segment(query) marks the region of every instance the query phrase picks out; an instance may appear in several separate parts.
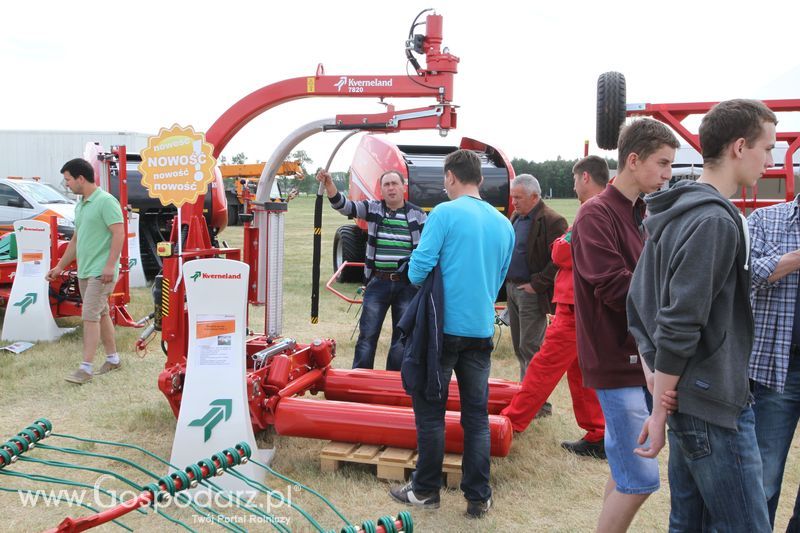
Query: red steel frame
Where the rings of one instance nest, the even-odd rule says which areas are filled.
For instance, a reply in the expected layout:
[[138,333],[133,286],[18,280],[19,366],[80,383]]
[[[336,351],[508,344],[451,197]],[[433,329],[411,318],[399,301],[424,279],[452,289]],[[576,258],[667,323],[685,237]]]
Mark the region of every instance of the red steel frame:
[[[627,116],[649,116],[664,122],[673,129],[696,150],[701,153],[699,135],[691,132],[683,125],[683,120],[690,115],[705,114],[719,102],[699,102],[701,103],[635,104],[629,104],[627,110]],[[784,179],[786,187],[785,199],[757,199],[757,186],[753,188],[753,198],[748,198],[746,189],[742,189],[742,198],[732,200],[741,210],[757,208],[792,200],[795,196],[795,188],[793,156],[800,147],[800,132],[777,132],[777,140],[786,142],[789,146],[783,160],[783,168],[772,168],[765,172],[763,178],[772,179]],[[778,99],[762,101],[774,112],[795,112],[800,111],[800,99]]]

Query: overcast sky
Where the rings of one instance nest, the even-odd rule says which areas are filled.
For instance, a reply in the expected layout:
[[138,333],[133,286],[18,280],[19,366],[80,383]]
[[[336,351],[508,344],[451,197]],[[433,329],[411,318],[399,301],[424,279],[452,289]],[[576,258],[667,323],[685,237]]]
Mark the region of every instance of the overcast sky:
[[[720,100],[735,97],[770,98],[800,98],[800,1],[750,2],[708,2],[676,0],[668,2],[545,2],[439,0],[434,3],[369,1],[217,1],[55,2],[49,1],[4,3],[0,40],[0,129],[106,130],[154,133],[177,122],[204,131],[231,105],[257,88],[288,78],[313,75],[319,62],[330,75],[397,75],[405,73],[404,42],[412,19],[423,8],[434,7],[444,16],[444,46],[461,59],[454,90],[460,125],[443,141],[435,131],[395,134],[396,141],[426,144],[457,144],[462,136],[473,137],[503,149],[508,156],[539,160],[582,156],[584,138],[592,141],[592,153],[599,153],[594,143],[596,78],[603,71],[618,70],[627,76],[628,101],[653,103]],[[384,108],[366,99],[303,99],[275,108],[255,119],[232,140],[223,154],[246,153],[250,161],[265,160],[284,136],[302,124],[341,113],[378,112]],[[317,135],[300,145],[322,166],[342,133]],[[335,160],[333,170],[345,170],[356,141]],[[397,101],[399,108],[426,105],[427,100]],[[783,127],[796,120],[782,117]]]

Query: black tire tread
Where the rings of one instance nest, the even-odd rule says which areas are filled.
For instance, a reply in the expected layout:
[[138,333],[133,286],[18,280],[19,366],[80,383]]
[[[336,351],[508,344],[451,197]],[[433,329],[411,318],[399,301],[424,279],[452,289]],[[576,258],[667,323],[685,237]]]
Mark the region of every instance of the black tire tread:
[[597,110],[596,139],[599,149],[612,150],[617,148],[619,133],[626,116],[626,86],[625,75],[614,71],[601,74],[597,82]]
[[[334,271],[338,270],[336,249],[341,241],[344,262],[345,261],[364,262],[366,251],[366,240],[364,232],[356,225],[346,225],[338,228],[334,237],[333,248],[333,265]],[[359,267],[347,267],[342,272],[337,280],[342,283],[349,283],[354,282],[359,283],[363,281],[363,268]]]

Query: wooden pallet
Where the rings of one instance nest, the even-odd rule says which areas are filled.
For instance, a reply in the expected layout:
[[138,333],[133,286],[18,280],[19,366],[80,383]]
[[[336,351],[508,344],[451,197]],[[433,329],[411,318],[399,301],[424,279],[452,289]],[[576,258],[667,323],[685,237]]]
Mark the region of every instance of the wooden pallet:
[[[377,475],[378,479],[404,481],[416,467],[417,454],[416,450],[388,447],[384,445],[371,445],[342,442],[329,442],[323,448],[320,454],[320,463],[322,472],[334,472],[344,463],[355,463],[377,465]],[[457,454],[448,454],[444,455],[443,470],[446,487],[458,488],[461,481],[461,472],[462,456]]]

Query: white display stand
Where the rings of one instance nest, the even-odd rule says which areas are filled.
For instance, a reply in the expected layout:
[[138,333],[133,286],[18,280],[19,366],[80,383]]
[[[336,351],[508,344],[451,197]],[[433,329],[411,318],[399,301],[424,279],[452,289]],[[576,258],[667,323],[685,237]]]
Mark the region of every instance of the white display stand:
[[128,235],[129,279],[129,286],[133,288],[136,287],[146,287],[147,284],[142,264],[140,249],[139,232],[139,222],[140,218],[138,213],[130,212],[128,215]]
[[59,328],[52,315],[49,297],[49,283],[44,277],[50,269],[50,249],[51,241],[49,224],[36,220],[19,220],[14,223],[18,253],[17,266],[3,323],[2,341],[53,341],[74,328]]
[[[248,265],[238,261],[213,258],[188,261],[183,266],[183,282],[186,287],[189,332],[188,337],[187,367],[181,404],[170,461],[173,465],[184,467],[243,441],[250,445],[254,459],[270,463],[274,450],[257,450],[247,399],[245,351],[246,334]],[[227,490],[242,494],[254,491],[242,481],[230,475],[224,475],[213,480]],[[237,471],[256,481],[263,482],[266,471],[250,463],[235,467]]]

